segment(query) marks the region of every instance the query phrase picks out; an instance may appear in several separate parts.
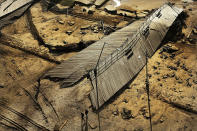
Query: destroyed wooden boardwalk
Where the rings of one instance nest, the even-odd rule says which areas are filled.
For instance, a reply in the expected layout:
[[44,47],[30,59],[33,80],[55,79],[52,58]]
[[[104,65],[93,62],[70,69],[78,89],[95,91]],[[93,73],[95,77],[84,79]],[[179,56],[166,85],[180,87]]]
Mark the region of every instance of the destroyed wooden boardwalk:
[[95,79],[94,72],[93,70],[95,67],[101,51],[103,44],[106,43],[105,47],[102,54],[100,61],[97,68],[98,80],[99,107],[101,106],[119,90],[138,74],[145,64],[145,56],[146,52],[150,58],[156,50],[165,36],[170,27],[182,11],[183,10],[169,4],[165,4],[154,12],[148,19],[144,20],[137,21],[131,24],[126,27],[115,32],[107,36],[96,42],[69,59],[63,62],[45,75],[45,77],[52,78],[57,78],[62,80],[62,87],[69,87],[74,85],[78,83],[82,79],[90,74],[90,78],[93,86],[93,89],[90,95],[91,100],[94,107],[97,108],[96,96]]

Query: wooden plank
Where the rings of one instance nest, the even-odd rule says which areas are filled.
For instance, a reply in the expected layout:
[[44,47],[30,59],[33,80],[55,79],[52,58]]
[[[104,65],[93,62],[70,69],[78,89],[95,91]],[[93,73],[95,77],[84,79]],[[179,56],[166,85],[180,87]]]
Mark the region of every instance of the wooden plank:
[[19,1],[19,0],[13,3],[12,2],[14,1],[10,0],[5,0],[7,1],[2,2],[0,6],[0,29],[1,29],[7,25],[8,25],[12,23],[18,18],[33,4],[32,2],[33,0],[32,1],[28,0],[23,0],[23,2]]
[[4,16],[14,12],[19,9],[27,5],[28,3],[28,5],[33,3],[33,0],[8,0],[4,1],[2,4],[1,2],[0,9],[0,18]]

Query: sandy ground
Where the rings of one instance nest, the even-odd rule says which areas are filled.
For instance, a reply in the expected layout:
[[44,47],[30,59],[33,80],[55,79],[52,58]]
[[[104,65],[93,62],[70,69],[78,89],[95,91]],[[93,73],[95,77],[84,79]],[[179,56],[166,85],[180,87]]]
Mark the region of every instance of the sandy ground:
[[[11,131],[23,127],[30,131],[50,129],[49,130],[59,129],[62,125],[62,130],[75,131],[81,130],[81,113],[88,109],[89,130],[98,130],[97,114],[92,109],[91,103],[88,96],[91,90],[91,86],[88,80],[84,79],[81,83],[71,88],[60,89],[59,82],[54,82],[47,79],[42,79],[42,75],[48,70],[56,66],[57,64],[48,60],[38,57],[37,52],[33,55],[25,50],[30,50],[35,48],[45,50],[49,57],[53,58],[58,61],[67,59],[77,52],[62,52],[59,54],[50,52],[47,47],[39,45],[38,41],[34,39],[28,28],[26,20],[26,15],[11,25],[3,29],[3,33],[12,37],[20,41],[21,47],[23,51],[0,43],[0,130],[5,131],[9,130]],[[148,62],[148,69],[150,84],[150,96],[153,130],[158,131],[184,131],[197,130],[197,100],[197,48],[196,43],[191,41],[197,37],[194,33],[194,29],[196,25],[196,2],[192,3],[185,3],[178,1],[173,1],[179,3],[183,3],[178,5],[184,7],[189,16],[186,20],[187,28],[183,29],[185,37],[175,42],[169,42],[162,46]],[[101,130],[110,131],[136,131],[149,130],[149,119],[147,100],[147,96],[145,88],[145,67],[127,89],[121,91],[103,107],[100,111]],[[103,32],[94,33],[93,30],[86,30],[87,34],[80,35],[81,27],[87,25],[94,25],[98,23],[70,16],[60,15],[56,15],[50,12],[46,12],[42,15],[38,13],[41,9],[40,5],[36,4],[32,9],[33,20],[41,36],[44,35],[43,39],[49,43],[57,43],[61,45],[64,39],[71,44],[73,41],[77,43],[86,37],[93,36],[89,39],[96,41],[103,36]],[[132,0],[126,3],[127,7],[137,10],[144,10],[158,8],[166,0],[152,1],[152,5],[146,4],[147,1]],[[176,50],[173,54],[165,51],[166,46]],[[70,36],[64,32],[69,30],[75,31]],[[66,22],[69,21],[74,21],[75,24],[71,26]],[[124,20],[123,25],[120,21],[121,28],[129,22]],[[19,124],[18,126],[7,120],[9,119]],[[100,10],[111,3],[108,2]],[[22,113],[22,118],[16,111]],[[28,116],[31,120],[23,119]],[[52,30],[55,28],[60,28],[56,31]],[[8,45],[13,45],[10,40]],[[54,36],[51,40],[49,36]],[[45,128],[38,126],[43,125]],[[123,3],[127,1],[122,0]],[[32,120],[35,122],[30,122]]]
[[[138,1],[140,0],[120,0],[121,4],[119,8],[126,7],[124,6],[129,7],[138,10],[147,10],[160,7],[161,5],[168,1],[169,0],[148,0],[150,1],[142,0]],[[115,2],[114,1],[110,1],[106,4],[111,4],[115,5]],[[150,3],[152,3],[151,5],[150,7]]]

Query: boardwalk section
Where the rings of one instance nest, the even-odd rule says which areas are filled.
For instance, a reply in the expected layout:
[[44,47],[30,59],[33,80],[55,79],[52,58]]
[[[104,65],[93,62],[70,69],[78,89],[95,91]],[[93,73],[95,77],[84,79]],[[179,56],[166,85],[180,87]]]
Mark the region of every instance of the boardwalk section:
[[0,3],[0,29],[5,26],[11,23],[16,19],[18,18],[33,4],[34,0],[5,0],[4,2]]
[[[111,54],[99,63],[96,69],[92,70],[90,73],[90,79],[92,83],[93,89],[90,95],[91,101],[95,109],[97,109],[103,105],[107,101],[116,93],[130,81],[139,73],[146,63],[146,56],[151,57],[157,49],[171,26],[178,16],[183,10],[169,4],[165,4],[154,12],[140,27],[135,34],[118,48]],[[97,81],[95,78],[95,74],[97,74]],[[96,80],[98,85],[96,89],[96,87]],[[98,104],[97,101],[97,94],[98,96]]]
[[115,50],[122,45],[125,41],[130,40],[140,26],[144,21],[145,20],[140,20],[142,21],[137,21],[124,28],[121,29],[109,35],[94,43],[78,53],[74,56],[67,60],[63,62],[59,65],[53,69],[46,73],[45,77],[54,78],[58,78],[63,80],[62,85],[62,87],[68,87],[72,86],[78,82],[84,77],[86,76],[91,69],[95,67],[101,50],[104,43],[108,43],[105,46],[101,59],[102,60],[103,60]]

